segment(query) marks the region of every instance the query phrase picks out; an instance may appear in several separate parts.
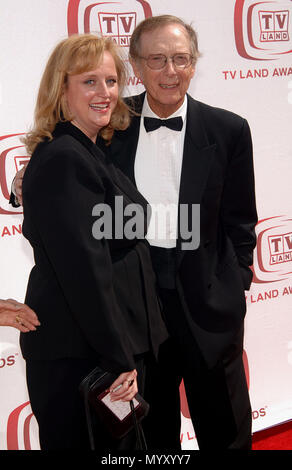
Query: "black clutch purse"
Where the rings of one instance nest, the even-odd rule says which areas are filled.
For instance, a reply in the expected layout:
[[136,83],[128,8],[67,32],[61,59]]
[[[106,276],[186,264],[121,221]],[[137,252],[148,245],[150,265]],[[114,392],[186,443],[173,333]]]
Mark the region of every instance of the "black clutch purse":
[[137,393],[135,398],[129,402],[125,402],[119,401],[115,402],[111,402],[109,388],[116,378],[116,375],[103,371],[99,367],[95,367],[82,381],[79,388],[83,396],[84,400],[89,437],[91,449],[95,450],[94,436],[92,422],[92,412],[96,413],[97,416],[111,435],[116,439],[121,439],[134,429],[136,432],[136,450],[146,450],[147,446],[141,425],[141,421],[147,414],[149,410],[149,404]]

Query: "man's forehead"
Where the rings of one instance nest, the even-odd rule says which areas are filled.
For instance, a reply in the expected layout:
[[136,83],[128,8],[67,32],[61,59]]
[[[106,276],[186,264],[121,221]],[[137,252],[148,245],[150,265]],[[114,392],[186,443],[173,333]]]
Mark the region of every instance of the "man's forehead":
[[140,38],[140,47],[167,46],[173,45],[177,45],[190,46],[190,39],[188,34],[184,27],[178,24],[167,24],[150,31],[143,32]]

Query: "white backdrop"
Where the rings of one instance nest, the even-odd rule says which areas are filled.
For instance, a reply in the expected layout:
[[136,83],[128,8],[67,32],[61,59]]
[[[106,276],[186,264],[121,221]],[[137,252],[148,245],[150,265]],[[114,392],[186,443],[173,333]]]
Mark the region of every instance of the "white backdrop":
[[[0,23],[0,224],[0,298],[13,297],[20,301],[24,299],[28,275],[33,264],[31,248],[21,235],[22,213],[9,206],[8,201],[11,179],[26,159],[25,151],[19,138],[30,128],[39,80],[49,54],[58,41],[75,32],[99,31],[115,37],[127,55],[132,28],[147,16],[167,13],[176,15],[193,24],[198,33],[201,56],[189,91],[194,98],[239,113],[249,121],[253,136],[257,202],[259,217],[257,228],[258,245],[255,251],[254,280],[250,291],[246,293],[248,309],[246,320],[245,358],[253,412],[253,432],[292,419],[292,212],[291,191],[292,157],[291,122],[292,114],[292,2],[287,0],[260,1],[250,0],[147,0],[130,0],[96,2],[88,0],[1,0]],[[8,327],[0,327],[0,449],[38,449],[37,424],[31,413],[25,382],[25,366],[18,344],[18,331]],[[182,449],[197,449],[196,441],[182,390]],[[143,86],[130,73],[127,95],[143,91]]]

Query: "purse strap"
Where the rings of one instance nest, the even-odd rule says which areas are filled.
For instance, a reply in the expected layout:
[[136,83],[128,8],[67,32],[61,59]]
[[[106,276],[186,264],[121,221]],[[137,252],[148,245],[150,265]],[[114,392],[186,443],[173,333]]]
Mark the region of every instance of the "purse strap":
[[95,443],[93,429],[92,425],[91,412],[89,404],[88,396],[89,394],[89,382],[85,382],[84,385],[83,393],[85,409],[87,425],[89,437],[90,446],[91,450],[95,450]]
[[134,407],[133,400],[131,400],[130,403],[131,411],[134,423],[134,426],[136,434],[136,450],[147,450],[147,445],[144,433],[141,424],[137,422],[136,412]]

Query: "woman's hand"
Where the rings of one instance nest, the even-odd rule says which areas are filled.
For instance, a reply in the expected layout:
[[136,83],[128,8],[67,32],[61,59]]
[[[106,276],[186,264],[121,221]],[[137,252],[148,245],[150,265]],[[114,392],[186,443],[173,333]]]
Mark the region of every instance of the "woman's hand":
[[35,331],[36,327],[40,325],[37,316],[33,310],[28,307],[28,306],[13,299],[8,299],[6,300],[0,300],[0,326],[10,326],[18,329],[19,331],[24,332]]
[[17,201],[21,206],[22,204],[22,188],[23,178],[27,164],[25,164],[22,169],[17,172],[13,181],[13,191],[16,197]]
[[125,401],[129,401],[133,399],[137,393],[138,389],[136,377],[137,377],[137,372],[135,368],[134,370],[120,374],[118,378],[114,381],[110,388],[111,398],[112,401],[116,401],[120,400]]

